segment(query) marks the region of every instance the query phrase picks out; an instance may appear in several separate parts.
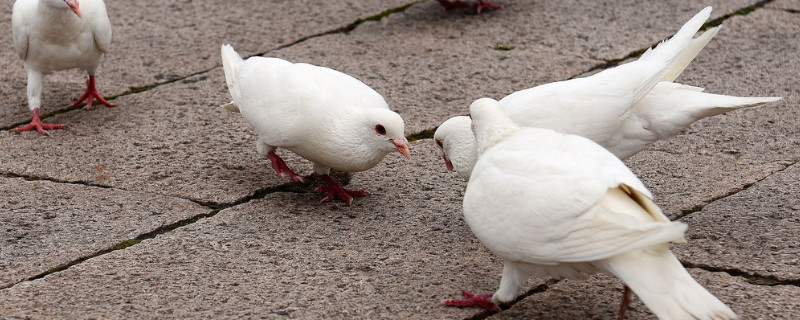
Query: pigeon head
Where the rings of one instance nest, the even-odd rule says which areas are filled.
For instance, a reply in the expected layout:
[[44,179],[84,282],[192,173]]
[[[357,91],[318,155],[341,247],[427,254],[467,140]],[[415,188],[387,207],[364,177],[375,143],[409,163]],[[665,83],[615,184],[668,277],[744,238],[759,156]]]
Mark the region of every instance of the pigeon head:
[[362,123],[364,135],[363,142],[373,147],[389,152],[396,150],[406,158],[410,159],[409,145],[404,133],[404,122],[400,115],[388,109],[377,108],[375,109],[369,109],[365,111]]
[[468,180],[473,167],[477,159],[477,150],[474,135],[471,129],[472,122],[468,116],[457,116],[449,119],[439,126],[434,134],[434,140],[449,171],[456,171],[463,179]]
[[72,10],[78,17],[81,17],[81,14],[79,0],[43,0],[43,4],[44,3],[52,7]]
[[498,101],[490,98],[481,98],[474,101],[470,106],[470,116],[472,120],[472,130],[475,136],[477,142],[478,152],[482,153],[497,143],[505,139],[520,128],[508,117]]

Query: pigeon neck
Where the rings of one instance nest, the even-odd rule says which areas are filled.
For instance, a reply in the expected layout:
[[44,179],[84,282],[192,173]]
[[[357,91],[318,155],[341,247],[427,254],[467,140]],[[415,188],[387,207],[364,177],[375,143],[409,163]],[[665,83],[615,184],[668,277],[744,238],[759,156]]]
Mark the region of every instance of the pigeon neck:
[[499,142],[504,140],[517,131],[519,127],[510,121],[506,122],[504,121],[484,128],[475,132],[476,140],[478,148],[478,153],[481,154]]

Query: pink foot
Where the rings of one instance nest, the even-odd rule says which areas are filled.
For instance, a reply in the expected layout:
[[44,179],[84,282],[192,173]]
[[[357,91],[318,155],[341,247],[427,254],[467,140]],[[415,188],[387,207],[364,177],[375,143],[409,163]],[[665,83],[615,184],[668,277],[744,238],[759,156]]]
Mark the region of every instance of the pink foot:
[[72,103],[70,107],[74,107],[78,105],[86,99],[86,106],[82,109],[87,110],[92,109],[92,103],[93,99],[96,99],[103,104],[108,107],[114,107],[116,106],[103,98],[99,93],[96,88],[95,83],[95,79],[93,75],[90,75],[87,80],[87,88],[85,92],[79,99]]
[[457,8],[469,7],[470,5],[460,0],[455,1],[449,0],[437,0],[440,5],[445,11],[450,9]]
[[291,170],[279,156],[272,151],[267,154],[267,158],[271,161],[272,167],[276,172],[279,177],[284,177],[284,173],[289,176],[292,180],[300,182],[304,182],[304,179]]
[[[450,9],[459,8],[470,7],[469,3],[459,0],[438,0],[438,2],[445,11]],[[478,13],[485,9],[502,9],[502,5],[497,3],[492,2],[487,0],[479,0],[475,7]]]
[[488,8],[493,9],[501,9],[504,7],[500,4],[491,2],[487,0],[479,0],[477,5],[476,6],[477,12],[479,13],[483,10]]
[[39,108],[35,108],[33,111],[33,118],[30,124],[19,127],[13,130],[16,133],[27,131],[35,130],[41,134],[46,135],[50,135],[44,130],[59,129],[64,128],[64,124],[49,124],[43,123],[40,119],[39,112]]
[[619,320],[623,320],[625,318],[625,314],[627,309],[630,302],[631,290],[626,284],[624,287],[623,297],[622,300],[620,304],[620,308],[618,314],[618,318]]
[[353,196],[365,196],[369,194],[367,191],[361,190],[350,190],[346,189],[340,184],[334,180],[328,175],[320,175],[321,179],[327,184],[327,187],[318,187],[315,192],[327,193],[327,196],[320,202],[326,202],[332,200],[335,196],[345,201],[348,205],[352,205],[353,200]]
[[492,311],[500,311],[500,309],[497,305],[493,303],[491,299],[493,295],[492,293],[481,294],[477,294],[469,291],[463,290],[462,294],[466,299],[447,299],[443,301],[443,305],[458,307],[466,307],[479,306],[485,309]]

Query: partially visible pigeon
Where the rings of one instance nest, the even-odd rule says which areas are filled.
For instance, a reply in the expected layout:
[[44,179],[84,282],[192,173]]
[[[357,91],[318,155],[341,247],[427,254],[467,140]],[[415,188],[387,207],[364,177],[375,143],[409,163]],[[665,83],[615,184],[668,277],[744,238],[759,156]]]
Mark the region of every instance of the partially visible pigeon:
[[100,96],[95,85],[95,74],[104,54],[110,49],[112,34],[111,26],[104,2],[100,0],[16,0],[12,10],[12,29],[15,48],[18,55],[23,61],[27,75],[27,99],[33,118],[30,124],[16,128],[15,132],[34,130],[46,135],[46,130],[63,128],[62,124],[47,124],[42,122],[40,118],[41,97],[43,89],[43,75],[58,71],[75,68],[83,69],[88,73],[87,88],[84,94],[70,106],[74,107],[86,100],[85,109],[91,109],[93,98],[109,107],[115,106]]
[[[508,118],[497,101],[485,98],[474,101],[470,107],[479,155],[464,196],[463,204],[464,218],[477,238],[491,251],[505,260],[499,289],[493,294],[476,294],[466,291],[464,300],[445,300],[445,304],[453,306],[481,305],[486,308],[497,309],[496,304],[511,302],[530,276],[557,278],[580,278],[596,272],[608,272],[626,284],[659,319],[736,319],[734,312],[695,281],[669,249],[669,242],[685,242],[684,233],[687,227],[684,223],[670,221],[652,200],[652,195],[635,175],[615,156],[589,139],[538,128],[520,128]],[[627,293],[619,312],[624,316]]]
[[492,2],[487,0],[475,0],[473,4],[469,4],[470,1],[458,0],[437,0],[441,7],[445,10],[456,8],[473,7],[477,10],[478,13],[485,9],[502,9],[502,5],[497,3]]
[[[584,136],[600,144],[622,159],[632,156],[656,141],[673,137],[697,120],[745,107],[754,107],[782,99],[778,97],[738,97],[704,93],[703,89],[673,82],[718,31],[720,27],[712,28],[696,38],[691,38],[710,15],[711,7],[707,7],[697,14],[681,28],[675,36],[643,54],[638,60],[586,77],[546,84],[512,93],[499,101],[511,119],[520,126],[546,128],[560,132]],[[474,141],[468,130],[468,118],[454,117],[442,124],[435,133],[435,142],[442,148],[446,162],[451,161],[450,166],[462,176],[468,178],[475,160]],[[659,62],[666,66],[659,76],[657,84],[653,85],[648,78],[642,78],[640,73],[651,72],[647,69],[636,67]]]
[[275,152],[277,148],[287,149],[314,163],[314,170],[327,185],[316,191],[328,193],[322,202],[330,200],[335,196],[352,205],[353,196],[362,196],[368,193],[360,190],[347,190],[329,176],[330,169],[347,172],[363,171],[375,167],[389,152],[396,151],[410,159],[408,142],[404,134],[404,121],[398,114],[390,110],[382,96],[364,83],[348,75],[331,69],[303,63],[293,63],[277,58],[252,57],[244,61],[230,45],[222,45],[221,53],[226,80],[233,101],[222,107],[233,112],[240,112],[248,123],[258,132],[257,151],[271,161],[273,168],[279,176],[286,174],[293,180],[302,181],[301,177],[291,170]]

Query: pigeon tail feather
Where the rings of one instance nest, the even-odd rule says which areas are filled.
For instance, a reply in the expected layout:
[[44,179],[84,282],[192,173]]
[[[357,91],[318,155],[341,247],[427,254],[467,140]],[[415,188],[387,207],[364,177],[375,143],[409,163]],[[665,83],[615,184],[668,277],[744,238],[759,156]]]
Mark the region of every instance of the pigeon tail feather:
[[223,69],[228,87],[233,100],[232,102],[221,106],[225,109],[232,112],[238,112],[238,106],[234,103],[241,98],[241,92],[238,83],[238,73],[244,61],[239,54],[235,51],[231,45],[226,44],[221,46],[221,56],[223,65]]
[[670,251],[667,243],[615,256],[604,261],[601,266],[623,281],[660,320],[681,319],[738,319],[737,315],[727,306],[693,279],[680,262]]
[[681,51],[669,67],[669,72],[660,80],[671,82],[675,80],[688,66],[699,53],[718,32],[722,26],[718,26],[705,32],[697,38],[693,39],[687,47]]
[[[697,53],[692,54],[692,52],[682,53],[688,48],[695,44],[692,40],[694,35],[703,25],[710,16],[712,8],[709,6],[702,10],[681,27],[679,31],[671,38],[660,43],[654,48],[649,49],[641,56],[639,60],[644,61],[658,61],[670,64],[669,70],[675,70],[679,69],[682,71],[684,67],[678,68],[684,64],[684,61],[687,66]],[[661,79],[667,79],[675,72],[670,72]],[[706,40],[710,40],[716,32],[712,32]],[[698,50],[702,49],[703,44]],[[663,80],[667,82],[672,80]]]

